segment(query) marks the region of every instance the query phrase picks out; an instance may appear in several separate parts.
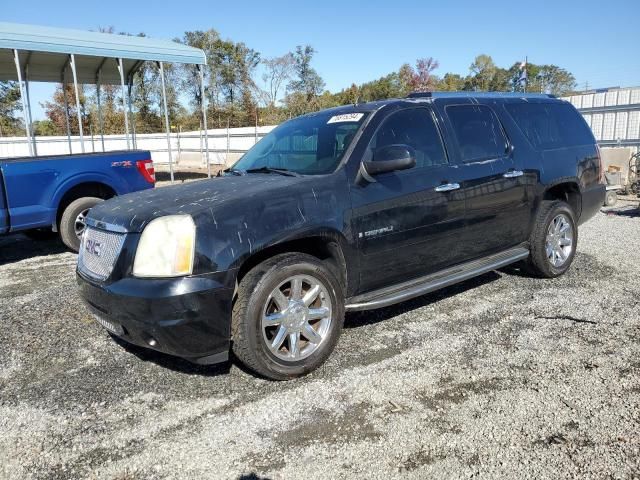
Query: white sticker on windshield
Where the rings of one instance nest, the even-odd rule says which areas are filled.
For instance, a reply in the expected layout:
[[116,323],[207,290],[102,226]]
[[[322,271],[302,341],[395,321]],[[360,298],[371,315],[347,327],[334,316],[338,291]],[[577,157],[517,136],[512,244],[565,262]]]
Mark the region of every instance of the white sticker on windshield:
[[348,114],[344,114],[338,115],[331,117],[327,124],[342,122],[357,122],[365,115],[362,113],[350,113]]

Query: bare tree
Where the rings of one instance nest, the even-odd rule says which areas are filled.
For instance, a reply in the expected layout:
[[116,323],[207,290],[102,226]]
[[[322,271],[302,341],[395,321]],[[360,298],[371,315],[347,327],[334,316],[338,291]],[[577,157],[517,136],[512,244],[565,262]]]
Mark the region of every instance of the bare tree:
[[263,60],[262,63],[265,67],[265,71],[262,76],[263,81],[266,87],[262,92],[265,105],[271,108],[275,107],[278,100],[278,96],[282,88],[292,77],[294,70],[295,61],[293,53],[289,52],[282,56]]

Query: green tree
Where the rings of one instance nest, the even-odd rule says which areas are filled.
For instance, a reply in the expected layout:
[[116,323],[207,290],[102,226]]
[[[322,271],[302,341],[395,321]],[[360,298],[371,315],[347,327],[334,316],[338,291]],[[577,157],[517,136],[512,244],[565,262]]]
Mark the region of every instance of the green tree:
[[22,109],[20,94],[20,90],[17,82],[0,82],[0,136],[7,136],[24,135],[24,125],[18,114]]
[[439,67],[439,62],[432,57],[422,58],[417,59],[415,68],[407,64],[402,65],[398,73],[401,84],[405,94],[412,92],[425,92],[432,91],[436,88],[438,81],[437,77],[432,72]]
[[481,54],[476,57],[470,67],[471,78],[470,81],[471,87],[475,90],[487,91],[493,78],[496,73],[497,68],[491,56],[485,54]]
[[318,72],[311,66],[311,62],[316,51],[309,44],[304,47],[298,45],[293,55],[294,59],[294,64],[295,78],[288,84],[287,88],[288,94],[294,94],[301,95],[305,98],[308,105],[311,106],[316,98],[323,92],[325,84]]
[[395,98],[403,96],[406,94],[401,85],[399,75],[397,72],[393,72],[376,80],[362,84],[359,88],[361,101],[371,101],[380,100],[388,98]]
[[437,90],[442,91],[460,91],[464,89],[465,81],[461,75],[452,73],[446,73],[441,80],[437,83]]
[[58,126],[54,124],[51,120],[47,119],[43,120],[37,120],[33,122],[34,135],[39,136],[51,136],[62,135],[63,132],[59,130]]
[[[63,84],[58,84],[54,92],[52,100],[44,102],[42,105],[45,111],[45,115],[54,127],[54,131],[60,133],[67,132],[67,116],[68,114],[69,124],[72,136],[79,134],[79,127],[76,100],[75,89],[72,84],[67,84],[63,92]],[[88,113],[88,99],[83,85],[78,85],[79,94],[80,114],[84,132],[88,133],[90,124],[92,123],[92,115],[90,111]],[[66,94],[68,103],[65,116],[65,112],[64,91]]]

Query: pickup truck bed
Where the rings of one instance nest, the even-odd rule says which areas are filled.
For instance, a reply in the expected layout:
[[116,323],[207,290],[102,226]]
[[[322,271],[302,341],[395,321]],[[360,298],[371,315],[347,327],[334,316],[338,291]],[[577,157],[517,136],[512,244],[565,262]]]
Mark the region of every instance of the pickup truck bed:
[[[132,192],[153,188],[155,180],[151,157],[149,151],[118,151],[112,152],[34,157],[25,157],[0,159],[0,233],[24,231],[31,234],[35,229],[41,233],[45,230],[60,233],[64,242],[72,249],[77,250],[80,239],[70,236],[70,225],[62,225],[63,216],[71,204],[76,202],[76,209],[82,206],[92,206],[99,201]],[[84,208],[73,218],[68,217],[69,222],[77,219],[81,222],[88,209]]]

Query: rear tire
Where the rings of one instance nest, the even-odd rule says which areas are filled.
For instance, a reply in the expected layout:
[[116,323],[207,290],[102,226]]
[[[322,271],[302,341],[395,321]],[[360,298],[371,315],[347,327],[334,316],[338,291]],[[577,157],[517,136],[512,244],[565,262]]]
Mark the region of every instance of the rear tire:
[[61,218],[59,229],[60,235],[63,242],[69,249],[78,252],[80,245],[80,240],[84,227],[84,218],[90,209],[104,200],[96,197],[82,197],[71,202],[65,209]]
[[263,376],[275,380],[286,380],[304,375],[318,368],[331,354],[338,340],[344,321],[344,297],[339,282],[320,260],[309,255],[298,253],[278,255],[258,265],[246,274],[239,284],[232,317],[232,349],[234,354],[246,367]]
[[578,231],[573,210],[566,202],[554,200],[555,201],[543,201],[540,205],[532,234],[530,240],[530,254],[527,264],[527,269],[532,275],[545,278],[555,278],[565,273],[571,265],[575,255],[578,238]]
[[604,206],[612,206],[616,204],[617,202],[617,195],[616,191],[612,190],[608,190],[610,191],[607,191],[605,197]]

